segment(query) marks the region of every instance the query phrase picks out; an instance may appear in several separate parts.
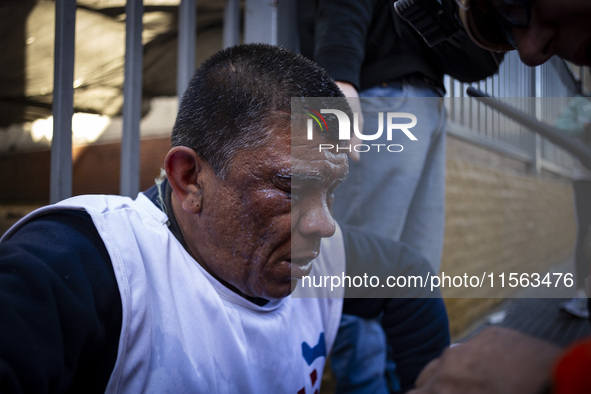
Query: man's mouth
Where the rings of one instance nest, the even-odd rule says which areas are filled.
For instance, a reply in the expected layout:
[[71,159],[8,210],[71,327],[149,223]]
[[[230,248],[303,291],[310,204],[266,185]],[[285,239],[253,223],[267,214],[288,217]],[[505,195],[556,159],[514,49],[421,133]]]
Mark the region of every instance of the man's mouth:
[[316,257],[306,257],[302,258],[293,258],[290,260],[288,260],[291,268],[291,275],[292,279],[300,279],[310,274],[313,264],[313,259]]

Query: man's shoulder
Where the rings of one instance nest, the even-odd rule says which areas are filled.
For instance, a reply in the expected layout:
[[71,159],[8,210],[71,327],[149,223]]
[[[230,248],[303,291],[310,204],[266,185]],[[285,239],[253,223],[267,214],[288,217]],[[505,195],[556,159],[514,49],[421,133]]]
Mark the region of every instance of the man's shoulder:
[[[76,227],[81,226],[85,229],[89,229],[93,228],[91,216],[88,212],[94,210],[101,212],[105,212],[111,210],[121,209],[133,201],[128,197],[105,195],[83,195],[68,198],[52,205],[46,205],[31,212],[16,223],[0,238],[1,241],[12,238],[15,233],[27,234],[33,229],[40,227],[57,227],[62,231],[71,232]],[[60,234],[62,232],[53,232],[46,234],[49,236]],[[67,218],[78,219],[71,221],[62,219]],[[24,233],[21,231],[24,226],[26,229]]]
[[[19,349],[26,355],[28,348],[40,357],[30,357],[23,363],[14,363],[24,368],[12,371],[16,379],[30,382],[31,391],[38,391],[43,384],[47,371],[65,371],[60,377],[62,384],[87,389],[91,387],[105,387],[115,362],[122,316],[120,297],[110,258],[89,214],[82,210],[65,209],[36,214],[30,217],[0,242],[0,270],[3,274],[0,286],[0,297],[8,324],[0,327],[3,340],[0,347]],[[60,360],[74,360],[78,361],[73,377],[71,368]],[[44,336],[23,335],[43,327]],[[56,350],[54,344],[63,341],[64,347]],[[80,343],[85,343],[86,352],[81,352]],[[36,372],[35,378],[30,378],[31,370]]]
[[12,242],[27,243],[30,241],[39,244],[46,242],[49,248],[58,246],[61,240],[68,241],[69,245],[75,243],[79,240],[83,240],[98,234],[90,216],[87,212],[81,209],[66,208],[62,209],[44,210],[43,209],[36,211],[28,215],[11,228],[7,232],[2,239],[3,242]]
[[84,265],[101,262],[101,265],[95,265],[95,269],[101,266],[110,268],[110,259],[103,242],[89,214],[85,210],[67,209],[38,213],[19,223],[17,227],[9,230],[2,239],[0,245],[4,251],[4,261],[6,261],[9,250],[13,262],[19,261],[19,265],[24,266],[35,265],[52,271],[61,269],[68,270],[67,265],[74,266],[76,262],[80,262]]

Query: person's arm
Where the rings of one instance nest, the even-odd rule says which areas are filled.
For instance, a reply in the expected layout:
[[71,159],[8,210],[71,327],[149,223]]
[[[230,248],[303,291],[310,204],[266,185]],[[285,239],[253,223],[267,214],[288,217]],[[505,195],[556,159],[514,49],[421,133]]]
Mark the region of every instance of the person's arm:
[[432,360],[439,356],[450,345],[449,323],[445,306],[441,298],[413,298],[409,299],[394,298],[386,300],[382,320],[382,324],[392,350],[401,382],[401,387],[403,391],[413,388],[416,380],[423,368]]
[[542,394],[550,387],[552,370],[562,351],[559,347],[516,331],[499,327],[492,327],[486,329],[468,341],[448,349],[438,358],[430,363],[421,373],[416,383],[416,389],[410,393],[415,394],[432,393],[447,394],[465,393],[478,394]]
[[317,4],[314,23],[314,35],[313,56],[315,61],[328,72],[331,77],[337,81],[346,82],[351,84],[359,91],[360,76],[365,54],[366,37],[371,21],[373,10],[373,0],[319,0]]
[[398,298],[384,299],[360,298],[344,299],[343,313],[354,315],[365,318],[374,318],[382,315],[382,326],[386,334],[388,344],[391,348],[403,392],[413,388],[418,375],[428,363],[440,356],[443,351],[449,346],[450,341],[449,328],[447,314],[443,300],[439,298],[424,298],[404,299]]
[[31,221],[0,244],[0,391],[13,393],[26,392],[104,392],[116,360],[122,317],[121,301],[109,255],[88,214],[82,211],[62,211],[45,215]]
[[[363,116],[359,99],[359,91],[361,71],[365,57],[366,38],[371,22],[375,0],[330,0],[308,1],[303,0],[298,2],[299,26],[302,53],[315,61],[328,72],[346,97],[350,98],[349,102],[354,112],[358,113],[359,119],[358,129],[363,131]],[[348,153],[350,158],[355,161],[359,160],[360,156],[359,152],[353,150]],[[354,134],[349,144],[356,145],[362,141]]]
[[553,394],[586,394],[591,392],[591,381],[589,378],[589,372],[591,369],[591,338],[587,337],[576,342],[568,347],[560,356],[554,368],[551,385]]

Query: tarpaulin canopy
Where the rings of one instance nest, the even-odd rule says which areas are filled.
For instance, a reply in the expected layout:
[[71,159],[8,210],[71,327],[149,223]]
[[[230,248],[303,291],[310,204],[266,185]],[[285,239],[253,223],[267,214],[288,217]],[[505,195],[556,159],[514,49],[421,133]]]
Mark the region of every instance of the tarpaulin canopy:
[[[54,59],[55,2],[47,0],[2,0],[0,7],[0,127],[37,119],[51,115]],[[77,0],[74,87],[74,111],[95,113],[113,116],[121,114],[125,44],[125,0]],[[178,0],[144,0],[143,55],[143,98],[176,95],[176,75]],[[196,64],[221,48],[224,0],[199,0],[197,12],[197,37]]]

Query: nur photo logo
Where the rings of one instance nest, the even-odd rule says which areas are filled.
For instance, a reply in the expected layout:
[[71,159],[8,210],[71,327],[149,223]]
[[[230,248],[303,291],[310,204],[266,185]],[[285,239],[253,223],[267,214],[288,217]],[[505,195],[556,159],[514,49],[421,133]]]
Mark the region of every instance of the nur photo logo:
[[[329,123],[333,127],[335,118],[338,126],[338,139],[351,141],[353,132],[355,137],[364,142],[369,141],[374,141],[381,138],[385,132],[387,141],[392,141],[394,134],[402,132],[410,141],[418,141],[417,137],[409,130],[417,125],[417,118],[414,114],[403,112],[378,112],[378,128],[376,132],[371,131],[367,135],[368,130],[359,131],[359,113],[353,112],[353,122],[347,113],[341,110],[335,109],[320,109],[320,112],[309,107],[304,107],[305,114],[310,117],[307,121],[307,139],[311,141],[314,137],[314,129],[320,130],[320,133],[329,131]],[[350,144],[343,146],[325,143],[321,143],[318,150],[329,149],[334,149],[338,152],[346,151],[365,152],[372,150],[394,152],[402,152],[404,148],[402,144],[368,143]],[[328,123],[324,115],[334,118],[330,118]]]

